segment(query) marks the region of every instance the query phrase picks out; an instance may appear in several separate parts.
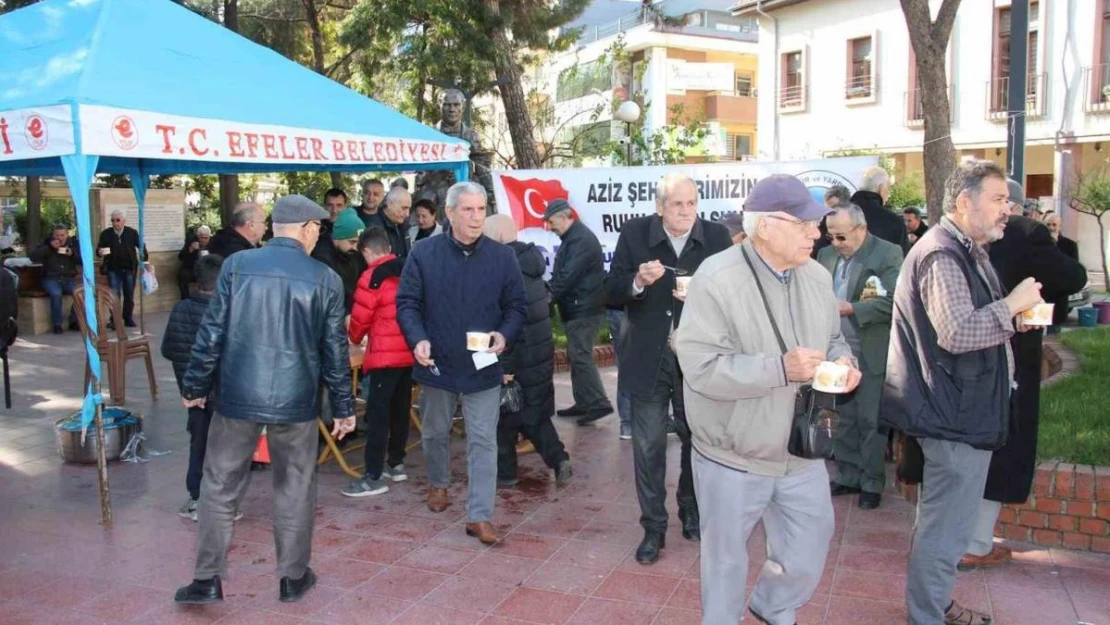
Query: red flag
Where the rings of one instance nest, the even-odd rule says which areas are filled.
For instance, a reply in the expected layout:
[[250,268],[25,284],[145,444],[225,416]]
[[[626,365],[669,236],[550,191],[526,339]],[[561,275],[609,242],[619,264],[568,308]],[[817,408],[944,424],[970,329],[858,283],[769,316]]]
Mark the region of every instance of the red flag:
[[522,230],[528,228],[545,228],[546,224],[543,216],[548,203],[558,198],[569,200],[569,191],[565,189],[561,182],[557,180],[549,180],[529,179],[521,180],[502,174],[501,178],[509,204],[511,212],[518,229]]

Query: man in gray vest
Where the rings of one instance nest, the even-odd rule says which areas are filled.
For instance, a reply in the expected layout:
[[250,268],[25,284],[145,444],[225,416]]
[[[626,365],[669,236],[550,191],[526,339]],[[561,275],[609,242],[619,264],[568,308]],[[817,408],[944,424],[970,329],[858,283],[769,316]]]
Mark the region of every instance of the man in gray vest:
[[886,432],[879,432],[878,417],[887,362],[893,294],[903,259],[901,247],[870,234],[865,216],[857,206],[850,204],[838,207],[825,219],[830,245],[819,252],[817,260],[832,274],[843,334],[859,362],[864,375],[860,386],[851,400],[839,405],[840,422],[834,441],[838,476],[831,486],[832,496],[838,496],[859,493],[858,504],[861,509],[874,509],[879,507],[885,482],[885,454]]
[[919,440],[924,454],[924,477],[907,579],[908,624],[913,625],[980,625],[991,622],[990,617],[956,604],[951,598],[958,562],[963,555],[974,527],[993,449],[1002,447],[1008,437],[1014,366],[1008,339],[1015,333],[1015,317],[1041,302],[1039,283],[1029,277],[1006,296],[984,246],[1003,237],[1009,211],[1005,172],[991,161],[970,161],[959,165],[947,181],[943,218],[918,241],[905,260],[895,289],[891,344],[881,421]]

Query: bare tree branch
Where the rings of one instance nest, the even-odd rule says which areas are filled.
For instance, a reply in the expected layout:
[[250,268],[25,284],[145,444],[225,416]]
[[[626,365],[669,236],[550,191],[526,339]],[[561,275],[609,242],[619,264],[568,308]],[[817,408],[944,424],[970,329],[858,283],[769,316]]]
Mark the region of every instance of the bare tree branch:
[[[946,48],[954,23],[961,0],[944,0],[938,12],[937,17],[932,26],[931,35],[934,42],[943,42],[944,44],[941,49]],[[928,7],[926,3],[926,13],[928,17]]]

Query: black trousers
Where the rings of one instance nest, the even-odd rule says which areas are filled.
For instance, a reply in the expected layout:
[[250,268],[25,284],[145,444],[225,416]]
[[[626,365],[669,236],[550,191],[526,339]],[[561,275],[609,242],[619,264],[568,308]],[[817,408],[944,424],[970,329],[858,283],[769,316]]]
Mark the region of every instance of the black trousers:
[[559,437],[555,428],[550,419],[541,419],[538,423],[528,424],[522,423],[518,412],[513,414],[502,414],[499,419],[497,433],[498,455],[498,468],[497,475],[500,480],[513,479],[517,477],[517,458],[516,446],[518,433],[523,434],[526,439],[532,442],[537,452],[549,468],[555,470],[562,461],[569,459],[569,455]]
[[691,435],[686,419],[683,400],[682,375],[675,355],[669,348],[665,348],[655,383],[649,395],[643,397],[633,396],[632,434],[636,488],[641,511],[641,524],[645,530],[665,532],[667,527],[666,497],[667,427],[668,409],[673,405],[676,430],[681,444],[680,473],[676,499],[680,510],[697,509],[691,464]]
[[181,300],[187,300],[190,296],[189,287],[189,283],[195,280],[194,270],[190,268],[181,268],[179,272],[178,281],[179,291]]
[[383,468],[383,458],[388,454],[387,462],[390,467],[403,463],[409,431],[412,386],[411,367],[369,370],[364,387],[364,393],[367,404],[366,414],[367,436],[365,448],[365,475],[374,480],[380,479]]
[[191,499],[199,500],[201,483],[209,429],[213,413],[212,403],[210,400],[204,408],[188,408],[187,430],[190,434],[190,449],[188,466],[186,478],[186,486]]

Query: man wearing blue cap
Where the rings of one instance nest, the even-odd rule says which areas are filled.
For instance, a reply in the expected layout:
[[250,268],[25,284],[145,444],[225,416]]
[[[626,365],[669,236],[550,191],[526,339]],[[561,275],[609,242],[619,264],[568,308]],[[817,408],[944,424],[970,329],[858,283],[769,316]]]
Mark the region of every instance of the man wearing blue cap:
[[675,336],[675,350],[685,376],[687,417],[694,447],[693,470],[700,512],[701,534],[701,576],[703,625],[735,625],[743,617],[748,566],[747,541],[754,526],[762,517],[770,556],[751,597],[750,609],[758,622],[777,625],[795,624],[797,610],[810,600],[823,573],[829,543],[834,531],[834,517],[824,460],[791,456],[789,443],[798,387],[811,382],[821,361],[834,361],[849,367],[847,393],[858,385],[861,375],[843,335],[830,274],[809,256],[820,234],[819,221],[831,210],[815,200],[798,178],[780,173],[759,181],[743,204],[746,241],[704,261],[689,286],[684,315]]
[[341,438],[355,429],[349,377],[348,342],[344,326],[344,294],[340,276],[309,256],[318,241],[321,221],[330,217],[326,210],[302,195],[280,197],[274,206],[272,217],[275,237],[263,248],[236,253],[224,262],[215,291],[193,345],[189,367],[180,386],[186,408],[205,407],[209,393],[215,388],[215,409],[210,426],[198,512],[198,549],[193,582],[177,591],[175,602],[189,605],[223,601],[221,578],[225,578],[233,515],[247,488],[250,463],[260,432],[266,427],[273,468],[274,524],[280,599],[286,602],[299,601],[317,580],[310,566],[316,495],[318,384],[322,379],[328,387],[334,418],[332,434]]

